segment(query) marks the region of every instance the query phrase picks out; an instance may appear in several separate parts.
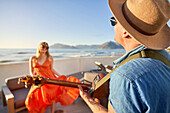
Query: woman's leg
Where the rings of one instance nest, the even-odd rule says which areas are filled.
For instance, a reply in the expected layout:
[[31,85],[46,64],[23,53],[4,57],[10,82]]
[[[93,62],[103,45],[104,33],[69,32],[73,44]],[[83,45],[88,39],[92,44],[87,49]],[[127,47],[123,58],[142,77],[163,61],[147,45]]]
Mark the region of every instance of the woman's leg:
[[40,113],[44,113],[45,112],[47,107],[43,107],[39,112]]
[[54,113],[55,109],[55,103],[56,105],[55,101],[53,101],[51,107],[51,113]]

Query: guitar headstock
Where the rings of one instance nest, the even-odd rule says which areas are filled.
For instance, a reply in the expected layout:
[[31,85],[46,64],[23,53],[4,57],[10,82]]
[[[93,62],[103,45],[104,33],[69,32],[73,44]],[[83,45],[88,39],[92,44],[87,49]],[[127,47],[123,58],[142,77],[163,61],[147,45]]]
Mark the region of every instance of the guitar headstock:
[[42,76],[33,77],[29,76],[26,76],[18,79],[18,84],[22,83],[21,82],[25,83],[25,87],[28,88],[26,87],[34,85],[39,86],[43,86],[46,82],[46,78],[45,78]]

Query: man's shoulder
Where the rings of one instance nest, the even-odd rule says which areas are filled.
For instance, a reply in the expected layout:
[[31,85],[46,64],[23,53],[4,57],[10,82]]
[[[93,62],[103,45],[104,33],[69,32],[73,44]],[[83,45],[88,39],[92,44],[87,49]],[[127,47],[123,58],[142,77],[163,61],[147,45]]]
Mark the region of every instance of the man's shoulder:
[[157,52],[161,54],[170,61],[170,53],[169,53],[165,50],[154,50]]
[[167,66],[162,62],[158,60],[149,58],[137,58],[139,59],[135,59],[128,62],[123,65],[119,66],[113,73],[110,74],[112,75],[121,76],[126,79],[130,81],[132,81],[138,79],[138,78],[146,75],[152,73],[154,73],[155,70],[159,70],[161,66],[162,67],[166,66],[165,67]]

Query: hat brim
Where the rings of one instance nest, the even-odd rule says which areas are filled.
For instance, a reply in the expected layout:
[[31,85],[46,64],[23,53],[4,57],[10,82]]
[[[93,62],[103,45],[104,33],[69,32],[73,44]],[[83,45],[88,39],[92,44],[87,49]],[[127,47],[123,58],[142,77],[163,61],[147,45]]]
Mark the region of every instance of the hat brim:
[[143,45],[151,49],[160,50],[167,48],[169,45],[170,47],[170,29],[167,24],[157,33],[153,35],[146,35],[141,33],[132,27],[127,21],[124,16],[122,11],[122,7],[125,1],[126,0],[109,0],[109,5],[112,12],[116,19],[127,32],[128,32],[130,36]]

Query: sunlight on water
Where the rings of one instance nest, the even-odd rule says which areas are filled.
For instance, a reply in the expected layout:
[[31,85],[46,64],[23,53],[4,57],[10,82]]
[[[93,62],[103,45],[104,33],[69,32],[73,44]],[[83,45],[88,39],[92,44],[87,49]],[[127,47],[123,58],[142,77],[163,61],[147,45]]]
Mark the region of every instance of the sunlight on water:
[[[88,57],[105,56],[112,56],[121,55],[125,53],[125,50],[121,49],[50,49],[50,54],[53,56],[54,60],[57,59],[73,58],[78,57]],[[5,63],[22,62],[28,62],[29,58],[34,55],[36,55],[36,49],[0,49],[0,63]]]

